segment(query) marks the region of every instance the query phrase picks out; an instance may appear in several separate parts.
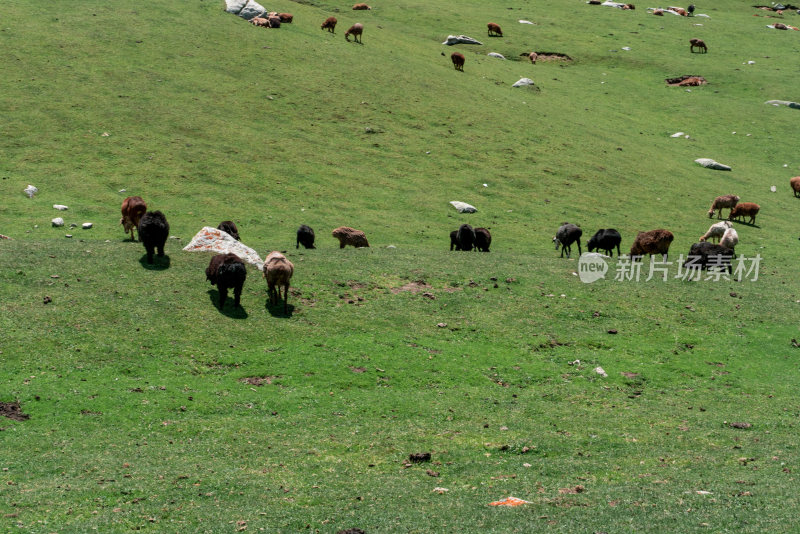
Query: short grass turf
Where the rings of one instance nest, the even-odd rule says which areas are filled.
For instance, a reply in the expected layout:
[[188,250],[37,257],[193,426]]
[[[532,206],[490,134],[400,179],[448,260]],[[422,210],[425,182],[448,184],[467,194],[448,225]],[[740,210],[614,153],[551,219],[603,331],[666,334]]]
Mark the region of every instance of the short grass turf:
[[[402,2],[353,13],[348,4],[280,2],[268,8],[295,13],[295,23],[265,31],[223,11],[222,2],[80,2],[43,15],[14,0],[5,4],[0,30],[1,233],[0,306],[0,402],[18,401],[28,420],[0,419],[0,512],[7,530],[28,532],[247,531],[487,532],[793,531],[796,504],[798,357],[797,208],[787,182],[800,166],[794,153],[796,110],[765,105],[766,99],[796,100],[797,34],[766,29],[775,20],[798,26],[800,17],[788,12],[780,19],[740,1],[696,8],[710,17],[664,17],[577,2],[532,1],[513,4]],[[581,284],[576,256],[562,260],[550,241],[561,221],[581,224],[585,240],[600,227],[621,230],[623,253],[639,230],[667,227],[676,235],[669,258],[676,263],[711,223],[705,214],[714,196],[730,193],[763,206],[755,225],[736,224],[743,258],[762,256],[757,281],[680,281],[673,263],[667,280],[634,281],[615,281],[616,257],[605,281]],[[218,293],[204,281],[209,255],[180,251],[198,229],[228,219],[236,221],[244,242],[262,254],[283,249],[296,266],[289,314],[267,304],[262,273],[250,267],[240,309],[217,310]],[[138,194],[171,221],[167,257],[148,267],[141,244],[127,241],[118,222],[121,200]],[[494,239],[490,254],[448,252],[448,233],[463,222],[490,228]],[[339,250],[329,231],[342,224],[365,230],[372,248]],[[317,250],[293,249],[298,224],[316,228]],[[667,87],[664,78],[702,74],[710,84],[690,89]],[[519,54],[532,51],[564,53],[572,60],[531,63]],[[446,35],[463,33],[483,40],[484,46],[441,46]],[[705,170],[692,161],[707,156],[734,167],[730,173]],[[364,23],[363,45],[344,42],[343,33],[354,22]],[[531,502],[516,509],[487,506],[511,494]],[[454,71],[448,55],[456,48],[467,57],[464,73]],[[447,203],[468,201],[480,211],[460,216]],[[692,36],[705,39],[709,54],[690,54]],[[510,89],[519,77],[533,78],[539,90]],[[340,19],[335,36],[318,27],[331,14]],[[503,26],[503,39],[484,35],[489,21]],[[416,452],[432,452],[430,463],[408,463]],[[40,189],[31,200],[21,192],[28,183]],[[55,216],[65,217],[64,229],[49,226]]]

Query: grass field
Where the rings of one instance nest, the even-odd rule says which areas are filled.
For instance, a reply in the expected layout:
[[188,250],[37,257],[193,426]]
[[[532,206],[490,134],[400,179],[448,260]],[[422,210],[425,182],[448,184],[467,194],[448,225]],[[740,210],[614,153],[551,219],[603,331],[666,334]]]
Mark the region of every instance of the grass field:
[[[224,2],[74,2],[42,15],[15,0],[4,2],[0,31],[0,232],[13,239],[0,241],[0,402],[18,402],[28,420],[0,419],[0,530],[12,532],[238,532],[332,532],[355,527],[375,532],[796,532],[800,359],[797,208],[788,179],[800,173],[794,145],[797,110],[763,104],[767,99],[796,100],[798,34],[764,27],[776,21],[800,26],[800,17],[788,11],[780,19],[739,0],[696,6],[706,17],[651,16],[641,4],[634,12],[564,0],[498,2],[395,2],[354,13],[346,3],[280,1],[265,7],[294,14],[294,23],[268,31],[224,12]],[[180,250],[198,230],[226,219],[237,222],[243,242],[262,254],[282,249],[295,265],[289,314],[267,305],[262,273],[250,266],[240,308],[217,309],[217,291],[204,280],[210,255]],[[616,256],[604,281],[580,283],[577,255],[561,259],[550,241],[563,220],[582,225],[585,243],[598,228],[618,228],[624,254],[638,231],[664,227],[675,233],[668,279],[635,280],[615,281]],[[757,279],[681,281],[677,261],[712,223],[705,214],[714,196],[731,193],[762,206],[755,225],[736,223],[743,258],[761,257]],[[170,219],[167,259],[148,267],[142,245],[125,239],[118,207],[127,195],[139,195]],[[490,254],[448,252],[448,233],[463,223],[492,229]],[[372,247],[340,250],[329,232],[341,224],[365,230]],[[303,223],[317,230],[317,250],[295,250],[295,231]],[[573,61],[531,64],[519,54],[532,51],[567,54]],[[667,88],[664,79],[686,74],[703,75],[708,86]],[[441,46],[448,33],[480,38],[484,46]],[[345,42],[343,33],[354,22],[364,23],[363,45]],[[704,156],[732,166],[732,173],[704,169],[693,162]],[[514,509],[487,505],[511,495],[531,502]],[[464,73],[455,71],[448,56],[456,48],[467,56]],[[458,215],[450,200],[470,202],[479,212]],[[708,54],[689,53],[692,36],[708,42]],[[334,36],[318,27],[331,14],[340,19]],[[538,90],[510,88],[521,76],[535,79]],[[504,38],[486,37],[488,21],[502,25]],[[432,462],[411,464],[409,454],[430,451]],[[29,183],[40,189],[31,200],[22,191]],[[55,216],[64,216],[67,228],[50,227]]]

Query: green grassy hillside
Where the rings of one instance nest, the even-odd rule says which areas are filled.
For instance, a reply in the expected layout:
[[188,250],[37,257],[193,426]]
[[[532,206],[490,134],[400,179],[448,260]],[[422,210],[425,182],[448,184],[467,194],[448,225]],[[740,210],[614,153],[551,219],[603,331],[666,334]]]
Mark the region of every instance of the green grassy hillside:
[[[184,532],[266,531],[469,532],[793,531],[798,453],[796,444],[800,286],[796,268],[799,229],[789,178],[800,172],[793,144],[798,110],[764,105],[770,99],[796,100],[798,33],[766,29],[768,23],[800,24],[800,17],[787,11],[780,20],[739,0],[696,8],[707,17],[652,16],[641,4],[633,11],[563,1],[378,3],[369,11],[351,11],[350,4],[280,1],[267,8],[294,14],[294,22],[275,30],[256,28],[213,1],[69,3],[43,15],[15,0],[5,3],[0,24],[0,234],[4,266],[0,271],[0,402],[18,401],[28,420],[0,419],[0,509],[6,529],[30,532],[149,531]],[[762,206],[755,225],[736,223],[743,258],[762,257],[757,279],[685,281],[673,263],[667,280],[637,281],[615,281],[616,256],[605,281],[580,283],[577,256],[561,259],[550,240],[563,220],[582,225],[585,244],[596,229],[614,227],[622,233],[624,254],[638,231],[664,227],[676,234],[669,258],[675,263],[711,224],[705,213],[714,197],[731,193]],[[217,291],[204,280],[210,255],[180,250],[200,228],[234,220],[245,243],[261,253],[283,249],[296,266],[288,316],[268,305],[262,273],[250,267],[240,309],[217,310]],[[119,223],[121,201],[138,194],[170,220],[169,261],[147,267],[142,245],[128,241]],[[492,229],[490,254],[448,252],[448,233],[463,222]],[[372,248],[340,250],[329,232],[341,224],[365,230]],[[295,230],[300,223],[316,229],[317,250],[294,250]],[[703,75],[710,83],[693,88],[667,87],[664,79],[686,74]],[[572,60],[531,63],[519,54],[532,51],[567,54]],[[480,38],[484,46],[442,46],[448,33]],[[732,173],[703,169],[692,161],[706,156],[734,167]],[[354,22],[364,23],[363,45],[345,42],[344,32]],[[487,504],[510,495],[532,502],[512,510]],[[454,71],[448,55],[457,49],[467,56],[464,72]],[[479,212],[463,216],[448,205],[451,200],[470,202]],[[689,53],[692,37],[706,39],[708,54]],[[405,464],[415,452],[432,452],[432,463]],[[339,19],[335,36],[318,27],[331,14]],[[521,76],[535,79],[537,90],[511,88]],[[502,25],[504,38],[486,37],[488,21]],[[40,189],[31,200],[22,193],[28,183]],[[55,216],[64,216],[67,228],[50,227]]]

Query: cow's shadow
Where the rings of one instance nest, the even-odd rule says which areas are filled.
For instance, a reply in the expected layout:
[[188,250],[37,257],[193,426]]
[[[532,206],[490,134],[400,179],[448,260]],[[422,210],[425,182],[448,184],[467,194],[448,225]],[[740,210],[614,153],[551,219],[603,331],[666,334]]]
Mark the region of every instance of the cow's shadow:
[[233,319],[248,319],[248,314],[246,311],[241,305],[235,307],[234,298],[230,290],[226,300],[224,308],[220,309],[219,305],[220,295],[219,291],[216,289],[210,289],[207,291],[210,301],[220,314]]
[[154,255],[152,264],[147,262],[147,254],[143,254],[139,261],[142,266],[143,267],[148,270],[156,271],[160,271],[165,270],[169,268],[171,263],[169,255],[160,256]]

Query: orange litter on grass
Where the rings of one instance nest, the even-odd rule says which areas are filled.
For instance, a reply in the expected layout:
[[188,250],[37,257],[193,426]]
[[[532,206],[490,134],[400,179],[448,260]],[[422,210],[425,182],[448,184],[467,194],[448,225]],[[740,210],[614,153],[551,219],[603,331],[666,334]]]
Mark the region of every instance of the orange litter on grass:
[[518,506],[524,504],[530,503],[530,502],[511,496],[510,496],[504,500],[500,501],[496,501],[488,504],[491,506]]

